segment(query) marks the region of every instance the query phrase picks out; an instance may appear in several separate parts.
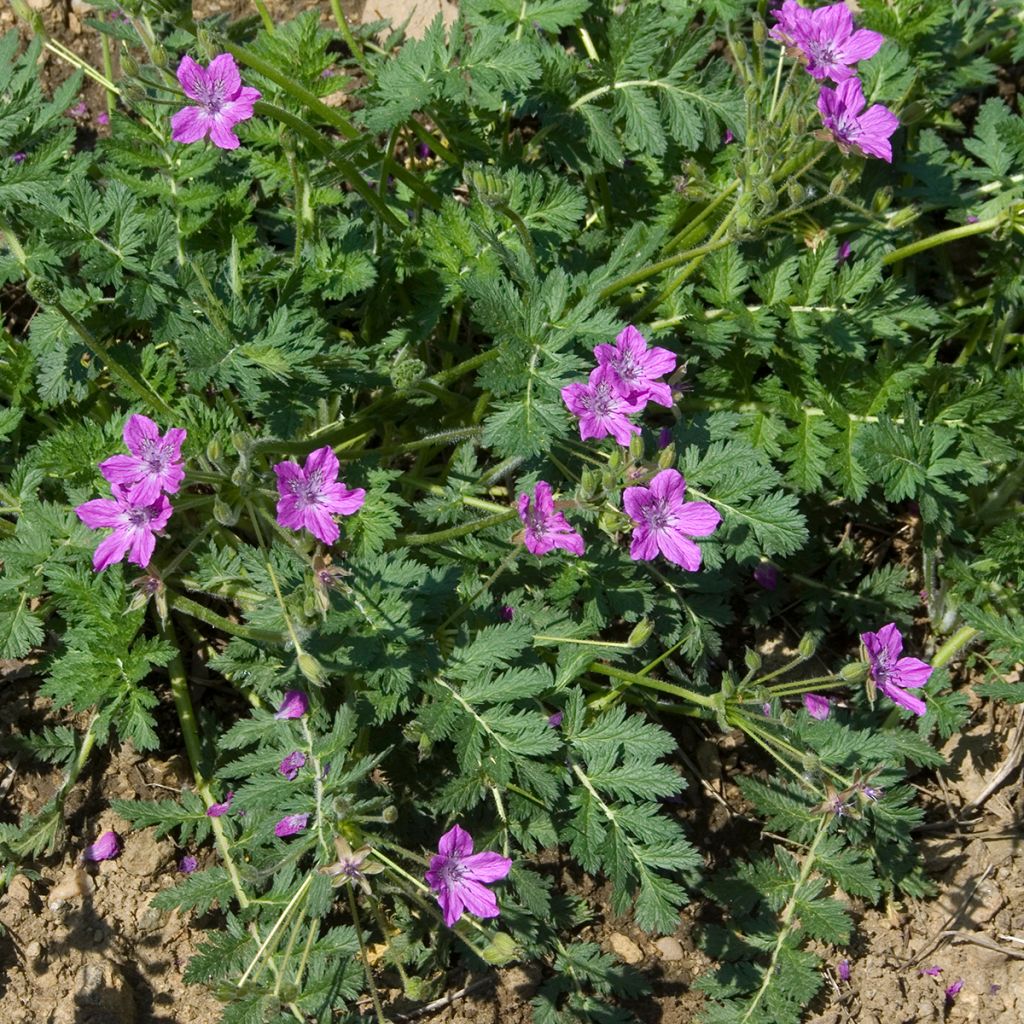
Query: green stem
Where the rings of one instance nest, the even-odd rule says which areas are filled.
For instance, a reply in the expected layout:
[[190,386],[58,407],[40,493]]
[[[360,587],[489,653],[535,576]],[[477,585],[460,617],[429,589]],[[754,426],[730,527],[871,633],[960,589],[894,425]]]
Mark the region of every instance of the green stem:
[[627,672],[610,665],[599,662],[593,662],[587,667],[587,671],[594,672],[646,688],[673,695],[707,709],[716,710],[716,703],[713,697],[634,673]]
[[966,625],[961,627],[941,646],[932,659],[932,667],[937,668],[944,667],[968,644],[979,635],[980,631],[970,626]]
[[264,1],[265,0],[252,0],[265,29],[269,35],[273,35],[275,28],[274,23]]
[[517,514],[513,508],[504,512],[469,523],[436,532],[423,534],[408,534],[397,537],[386,545],[386,549],[391,550],[399,547],[418,546],[428,544],[441,543],[507,522],[515,518]]
[[237,988],[242,988],[253,969],[278,935],[289,918],[300,900],[304,897],[312,882],[313,875],[309,873],[279,916],[273,927],[258,948],[252,960],[241,977],[236,984]]
[[350,910],[360,949],[360,957],[362,961],[378,1024],[388,1024],[374,979],[364,939],[353,887],[351,883],[346,886]]
[[1016,216],[1024,211],[1024,206],[1010,208],[998,215],[972,224],[967,224],[943,231],[896,249],[882,257],[882,265],[890,265],[929,249],[954,241],[990,232],[1002,223],[1010,216]]
[[618,292],[643,282],[657,275],[666,270],[693,259],[704,256],[730,244],[730,239],[720,239],[661,260],[644,268],[623,276],[605,287],[600,293],[600,299],[607,299]]
[[330,0],[333,15],[343,39],[354,57],[361,67],[365,65],[365,53],[352,32],[339,0]]
[[181,594],[168,590],[167,595],[168,607],[198,619],[215,628],[239,638],[259,643],[270,643],[281,644],[285,641],[283,635],[275,631],[262,629],[231,621]]

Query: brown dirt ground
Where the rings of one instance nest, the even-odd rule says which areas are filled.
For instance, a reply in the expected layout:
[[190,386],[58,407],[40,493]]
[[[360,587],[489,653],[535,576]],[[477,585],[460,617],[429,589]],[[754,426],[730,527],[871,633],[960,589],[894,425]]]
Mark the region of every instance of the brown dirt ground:
[[[126,749],[94,758],[67,803],[67,852],[38,862],[40,881],[17,877],[0,901],[0,1024],[216,1024],[221,1008],[210,992],[183,983],[182,972],[203,933],[203,922],[150,909],[151,895],[175,882],[180,851],[171,840],[155,841],[151,832],[131,832],[108,807],[114,797],[149,799],[187,784],[187,770],[179,753],[162,762]],[[1004,764],[1021,753],[1024,714],[979,705],[967,731],[947,744],[948,768],[919,781],[929,820],[922,830],[923,857],[938,894],[928,901],[909,900],[875,909],[851,902],[856,934],[847,950],[818,949],[825,961],[825,986],[809,1016],[812,1024],[969,1024],[1020,1024],[1024,1019],[1024,835],[1018,767],[965,826],[953,824]],[[603,889],[586,879],[572,883],[598,908],[579,938],[598,942],[643,972],[653,985],[653,995],[628,1007],[646,1024],[692,1024],[702,1003],[691,982],[713,965],[695,945],[702,908],[700,900],[683,912],[674,935],[655,941],[623,921],[601,916]],[[751,755],[734,736],[695,736],[679,767],[690,785],[676,811],[710,863],[730,847],[739,851],[757,839],[730,774]],[[529,1024],[529,1002],[542,975],[535,967],[512,967],[485,979],[452,976],[447,1005],[410,1015],[442,1024]],[[0,665],[0,722],[16,731],[78,721],[33,697],[37,683],[23,666]],[[60,782],[58,772],[0,761],[0,819],[14,821],[41,808]],[[31,0],[51,31],[72,48],[98,64],[98,41],[82,24],[79,0]],[[440,8],[450,17],[454,8],[444,0],[342,0],[352,18],[407,17],[418,32]],[[82,869],[75,859],[92,838],[111,827],[125,837],[124,853],[117,859]],[[249,0],[196,0],[197,14],[253,15]],[[81,95],[89,110],[78,117],[83,126],[103,131],[95,119],[104,107],[102,91],[88,82]],[[268,0],[275,16],[317,7],[328,17],[329,5],[315,0]],[[41,60],[47,80],[63,78],[68,70],[48,53]],[[835,966],[843,956],[851,962],[850,980],[841,982]],[[960,979],[964,986],[955,999],[946,999],[945,988]],[[0,9],[0,32],[11,26],[13,14]],[[933,966],[942,969],[937,976],[920,973]]]

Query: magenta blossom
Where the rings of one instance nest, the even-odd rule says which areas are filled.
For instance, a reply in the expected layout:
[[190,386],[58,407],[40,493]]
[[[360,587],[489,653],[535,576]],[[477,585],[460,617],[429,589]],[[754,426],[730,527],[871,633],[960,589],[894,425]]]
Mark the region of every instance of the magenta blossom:
[[874,55],[884,42],[884,37],[879,33],[864,29],[854,30],[852,14],[845,3],[841,2],[807,11],[795,24],[794,46],[806,56],[808,74],[819,80],[829,78],[839,84],[857,74],[851,66]]
[[922,700],[907,693],[905,689],[916,689],[924,686],[933,671],[932,667],[918,659],[910,657],[900,658],[903,646],[903,637],[893,622],[881,627],[877,633],[865,632],[860,638],[866,649],[871,676],[877,689],[894,702],[918,715],[924,715],[927,707]]
[[440,838],[437,855],[433,856],[425,876],[426,881],[435,892],[444,915],[445,925],[452,927],[465,909],[477,917],[488,918],[497,917],[500,913],[495,895],[482,883],[492,883],[507,877],[511,867],[511,860],[492,852],[472,853],[473,843],[472,836],[457,824]]
[[109,116],[106,112],[102,112],[97,115],[97,123],[102,126],[107,126],[110,120]]
[[222,816],[229,810],[233,801],[234,795],[234,791],[229,791],[226,796],[224,801],[220,803],[216,803],[209,806],[206,812],[207,817],[216,818]]
[[701,549],[689,538],[707,536],[713,533],[721,521],[721,516],[714,507],[705,502],[683,502],[687,482],[676,469],[664,469],[652,479],[649,487],[627,487],[623,494],[624,509],[637,525],[633,531],[630,553],[632,560],[649,560],[659,552],[670,561],[689,571],[696,571],[700,567],[702,558]]
[[310,815],[307,813],[300,813],[287,816],[278,821],[274,828],[274,834],[280,838],[288,837],[297,834],[305,829]]
[[645,399],[670,408],[673,402],[671,389],[668,384],[656,379],[673,372],[676,366],[676,355],[669,350],[657,347],[649,348],[642,334],[630,324],[617,336],[615,345],[599,344],[593,350],[599,366],[609,366],[613,372],[612,381],[620,395],[628,399]]
[[16,164],[20,164],[24,162],[26,158],[26,153],[20,151],[15,153],[11,156],[10,160]]
[[533,502],[525,492],[518,497],[518,514],[524,525],[524,544],[533,555],[541,556],[556,548],[560,548],[580,557],[584,551],[583,537],[569,525],[563,513],[555,509],[551,486],[543,480],[535,484]]
[[177,72],[177,77],[187,97],[197,103],[185,107],[172,117],[172,140],[181,143],[192,143],[209,136],[215,146],[229,150],[236,148],[241,144],[232,129],[235,124],[253,117],[253,103],[261,98],[261,93],[254,88],[243,86],[237,66],[232,55],[226,53],[216,56],[205,70],[188,55],[183,56]]
[[550,728],[558,728],[561,726],[564,716],[564,711],[558,710],[547,718],[547,723]]
[[850,259],[852,249],[849,240],[845,240],[837,247],[836,262],[837,268],[840,267]]
[[155,547],[154,533],[165,528],[173,510],[167,498],[161,494],[151,503],[141,504],[130,500],[126,489],[117,484],[112,484],[113,499],[94,499],[74,508],[78,517],[89,529],[112,528],[113,532],[99,543],[93,555],[93,569],[98,572],[128,556],[128,562],[144,567],[148,565]]
[[170,494],[177,492],[186,473],[181,460],[181,447],[188,433],[182,428],[170,428],[162,437],[156,423],[144,415],[136,414],[129,417],[123,429],[123,439],[131,455],[115,455],[100,463],[99,468],[105,479],[128,489],[131,501],[138,504],[151,504],[163,492]]
[[959,979],[945,989],[945,996],[947,1001],[953,1001],[962,989],[964,983],[963,979]]
[[848,959],[843,959],[838,962],[838,975],[841,981],[846,982],[850,980],[850,963]]
[[932,965],[932,966],[919,970],[919,975],[926,975],[936,977],[942,973],[942,968],[937,965]]
[[93,844],[86,848],[82,856],[85,861],[96,862],[112,859],[120,854],[122,846],[120,838],[116,832],[108,830],[100,835]]
[[296,530],[305,528],[324,544],[331,545],[338,539],[340,531],[332,515],[352,515],[364,505],[366,492],[361,488],[349,490],[338,480],[339,462],[330,446],[325,446],[310,453],[302,469],[293,461],[278,462],[273,468],[278,480],[277,521],[281,526]]
[[186,855],[181,858],[178,868],[181,873],[190,874],[196,871],[198,867],[198,861],[196,857],[192,855]]
[[804,706],[809,715],[818,720],[824,720],[828,718],[831,710],[831,704],[828,699],[819,695],[810,693],[805,693],[802,698]]
[[831,132],[836,142],[844,152],[851,148],[863,154],[877,157],[891,163],[892,153],[890,138],[899,126],[899,118],[883,105],[877,103],[864,111],[866,102],[859,78],[850,78],[838,85],[836,89],[822,86],[817,103],[825,128]]
[[309,701],[307,696],[303,691],[295,690],[287,690],[279,709],[274,715],[275,719],[289,719],[300,718],[309,711]]
[[776,19],[776,24],[769,32],[769,37],[784,46],[791,49],[798,46],[798,41],[803,38],[807,30],[807,23],[811,12],[802,6],[794,0],[784,0],[782,7],[769,12]]
[[499,617],[502,622],[510,623],[515,619],[516,610],[513,606],[507,605],[502,605],[499,610]]
[[628,447],[631,436],[640,433],[640,427],[630,423],[626,416],[640,411],[646,404],[647,398],[638,394],[628,397],[622,395],[619,375],[610,364],[605,363],[596,367],[591,373],[587,384],[576,382],[561,389],[562,398],[569,410],[579,418],[580,436],[582,440],[604,438],[610,434],[622,447]]
[[281,760],[278,771],[291,782],[298,776],[299,770],[306,764],[306,757],[304,753],[300,751],[294,751]]
[[761,563],[753,570],[753,578],[756,583],[763,588],[770,591],[775,591],[778,583],[778,571],[776,567],[769,563]]

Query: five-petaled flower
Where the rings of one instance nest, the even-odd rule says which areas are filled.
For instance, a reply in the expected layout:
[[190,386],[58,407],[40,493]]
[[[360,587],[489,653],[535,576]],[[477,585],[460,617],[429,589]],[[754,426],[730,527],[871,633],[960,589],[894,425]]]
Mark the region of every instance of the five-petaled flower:
[[306,714],[309,708],[309,701],[307,696],[302,690],[287,690],[278,711],[274,715],[275,719],[290,719],[299,718]]
[[932,667],[917,658],[900,656],[903,648],[903,637],[893,622],[889,623],[876,632],[864,632],[860,637],[867,654],[871,677],[877,689],[894,702],[918,715],[926,714],[925,702],[905,691],[923,687],[933,671]]
[[361,488],[349,490],[338,480],[339,462],[330,446],[325,446],[310,453],[303,468],[291,460],[278,463],[273,468],[277,478],[279,497],[277,505],[277,521],[280,525],[294,530],[307,529],[324,544],[331,545],[338,539],[340,531],[332,515],[352,515],[362,507],[367,493]]
[[556,548],[560,548],[578,556],[583,555],[584,545],[583,537],[569,525],[563,513],[555,509],[551,486],[543,480],[535,484],[533,501],[525,492],[518,497],[518,514],[525,527],[523,535],[525,547],[533,554],[539,556],[547,553]]
[[838,85],[836,89],[825,87],[821,89],[817,103],[825,128],[831,132],[838,145],[844,150],[852,148],[864,154],[874,156],[892,163],[892,149],[890,138],[899,126],[899,119],[884,105],[876,104],[864,111],[866,102],[859,78],[850,78]]
[[640,433],[640,427],[630,422],[627,417],[641,410],[646,404],[647,399],[638,395],[624,396],[621,391],[620,379],[615,369],[610,364],[601,364],[591,371],[587,384],[575,382],[561,389],[562,398],[569,410],[578,417],[581,440],[604,438],[610,434],[622,447],[628,447],[631,437]]
[[457,824],[440,838],[437,854],[433,856],[425,876],[427,882],[434,891],[443,912],[445,924],[452,927],[465,909],[477,917],[489,918],[498,916],[500,912],[495,895],[483,884],[499,881],[507,876],[511,867],[511,860],[496,853],[488,852],[473,854],[473,838]]
[[99,543],[93,555],[93,569],[98,572],[128,556],[128,562],[144,567],[148,565],[155,547],[154,533],[165,528],[173,510],[167,498],[161,493],[150,503],[139,503],[131,499],[128,489],[118,484],[112,484],[113,499],[93,499],[75,508],[76,515],[90,529],[110,528],[114,531]]
[[302,831],[306,828],[310,815],[307,813],[300,813],[287,816],[279,820],[274,827],[274,834],[280,838],[288,837],[296,834]]
[[86,848],[82,856],[85,861],[97,862],[111,859],[117,857],[121,851],[121,840],[116,832],[108,830],[100,835],[94,843]]
[[196,857],[192,855],[184,855],[179,862],[179,870],[181,873],[190,874],[196,871],[198,867],[198,861]]
[[611,380],[619,394],[629,400],[641,399],[669,407],[673,405],[672,392],[668,384],[657,379],[674,371],[676,366],[676,355],[667,349],[656,347],[649,348],[642,334],[630,324],[617,336],[615,345],[598,344],[593,351],[599,365],[611,368]]
[[306,755],[301,751],[294,751],[281,760],[279,767],[279,773],[292,782],[298,776],[299,770],[306,764]]
[[177,71],[177,77],[187,97],[196,102],[175,113],[171,120],[173,141],[184,143],[192,143],[209,136],[214,145],[223,149],[234,149],[241,145],[233,130],[234,124],[253,117],[253,105],[262,95],[256,88],[243,86],[238,68],[232,55],[226,53],[216,56],[205,69],[187,55],[183,57]]
[[337,887],[349,883],[358,883],[366,895],[371,893],[370,885],[365,876],[379,873],[384,870],[384,865],[377,861],[366,862],[372,848],[364,845],[354,852],[346,839],[339,835],[334,840],[338,859],[336,863],[319,868],[320,872],[332,878],[332,885]]
[[637,525],[633,529],[630,556],[633,560],[651,560],[659,551],[670,561],[689,571],[699,570],[702,558],[701,549],[689,538],[707,536],[713,533],[721,521],[721,516],[713,506],[705,502],[683,502],[687,482],[676,469],[665,469],[653,477],[649,487],[638,486],[626,488],[623,495],[624,509]]
[[853,77],[856,73],[850,65],[873,56],[885,41],[881,34],[865,29],[854,29],[852,14],[845,3],[841,2],[805,12],[793,22],[794,29],[793,44],[807,59],[807,73],[819,80],[829,78],[838,84]]
[[181,459],[181,446],[187,435],[184,428],[170,428],[162,437],[156,423],[144,415],[136,414],[128,418],[123,431],[124,440],[131,454],[127,455],[120,454],[112,456],[99,464],[100,472],[109,483],[119,485],[127,490],[131,502],[141,505],[147,505],[155,501],[162,492],[172,494],[177,492],[186,473]]

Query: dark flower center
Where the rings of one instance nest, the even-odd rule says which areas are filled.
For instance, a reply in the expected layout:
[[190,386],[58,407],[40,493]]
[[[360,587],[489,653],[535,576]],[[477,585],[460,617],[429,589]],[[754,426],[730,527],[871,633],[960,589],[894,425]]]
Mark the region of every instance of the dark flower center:
[[665,499],[652,498],[643,511],[643,518],[648,528],[654,531],[663,531],[671,525],[672,519],[672,514]]
[[618,404],[618,397],[609,383],[603,381],[594,387],[593,391],[584,399],[583,406],[596,416],[603,417],[615,411]]
[[298,499],[300,504],[304,507],[308,507],[316,505],[321,502],[323,486],[323,476],[322,471],[317,470],[299,479],[292,480],[289,485],[292,492]]
[[166,469],[171,460],[172,453],[170,445],[159,443],[147,438],[141,442],[141,459],[153,473],[162,474]]

